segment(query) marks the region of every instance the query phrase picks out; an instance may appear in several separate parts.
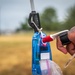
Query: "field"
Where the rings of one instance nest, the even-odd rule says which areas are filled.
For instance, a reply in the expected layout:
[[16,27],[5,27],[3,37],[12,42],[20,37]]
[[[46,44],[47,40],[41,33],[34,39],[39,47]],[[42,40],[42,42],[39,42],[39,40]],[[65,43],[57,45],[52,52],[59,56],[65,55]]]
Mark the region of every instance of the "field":
[[[26,32],[28,33],[20,34],[8,35],[4,35],[0,36],[0,75],[32,75],[31,72],[31,58],[32,52],[31,43],[33,32],[32,33],[30,32]],[[65,69],[64,66],[65,64],[71,56],[68,54],[66,54],[66,55],[61,52],[58,50],[57,50],[55,41],[51,42],[51,47],[52,51],[53,61],[54,61],[61,67],[63,74],[64,75],[75,75],[75,60],[73,60],[71,64]],[[47,32],[47,36],[49,33],[50,32]]]

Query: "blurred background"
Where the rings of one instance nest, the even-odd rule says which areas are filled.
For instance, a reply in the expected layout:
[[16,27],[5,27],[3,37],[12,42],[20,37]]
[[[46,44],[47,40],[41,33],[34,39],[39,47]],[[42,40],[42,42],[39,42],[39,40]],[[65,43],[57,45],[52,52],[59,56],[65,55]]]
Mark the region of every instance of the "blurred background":
[[[30,1],[31,0],[0,0],[0,75],[32,75],[31,72],[31,61],[32,51],[31,44],[32,37],[34,33],[32,28],[29,26],[28,21],[29,13],[31,12]],[[48,35],[52,33],[54,33],[58,31],[66,29],[70,29],[71,27],[75,26],[75,0],[34,0],[35,4],[35,9],[40,15],[41,24],[44,32]],[[66,55],[57,50],[56,45],[56,40],[52,42],[51,43],[51,47],[52,51],[53,61],[54,61],[60,66],[62,70],[64,75],[75,75],[75,71],[74,73],[75,67],[75,60],[73,60],[71,64],[65,69],[64,68],[65,63],[66,63],[71,56],[68,54],[66,54]]]

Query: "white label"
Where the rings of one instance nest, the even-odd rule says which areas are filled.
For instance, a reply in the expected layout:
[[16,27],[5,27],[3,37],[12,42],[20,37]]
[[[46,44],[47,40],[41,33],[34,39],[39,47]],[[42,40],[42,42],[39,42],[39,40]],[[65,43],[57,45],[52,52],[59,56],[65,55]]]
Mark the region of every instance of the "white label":
[[50,59],[50,53],[41,53],[41,60],[44,59]]

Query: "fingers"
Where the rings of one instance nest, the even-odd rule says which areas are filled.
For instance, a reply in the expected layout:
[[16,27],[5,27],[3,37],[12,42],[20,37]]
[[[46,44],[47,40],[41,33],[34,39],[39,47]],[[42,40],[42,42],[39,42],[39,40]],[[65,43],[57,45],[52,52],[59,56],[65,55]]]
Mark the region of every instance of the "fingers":
[[69,54],[73,55],[75,52],[75,45],[72,43],[71,43],[66,46],[67,50],[69,53]]
[[75,45],[72,43],[69,44],[65,47],[63,46],[61,42],[59,37],[57,37],[57,42],[56,46],[57,44],[57,49],[66,54],[67,54],[67,52],[71,55],[73,55],[75,52]]
[[59,37],[57,37],[57,43],[56,41],[57,49],[66,54],[67,54],[67,50],[62,44]]

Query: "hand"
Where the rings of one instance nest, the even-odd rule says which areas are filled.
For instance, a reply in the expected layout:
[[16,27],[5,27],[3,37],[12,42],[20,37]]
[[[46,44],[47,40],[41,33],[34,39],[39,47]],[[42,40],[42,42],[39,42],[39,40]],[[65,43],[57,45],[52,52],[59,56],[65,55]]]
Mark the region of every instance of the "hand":
[[62,44],[59,37],[57,37],[57,42],[56,43],[58,51],[59,50],[66,54],[69,53],[72,55],[75,53],[75,27],[73,27],[73,29],[72,27],[68,33],[68,37],[71,42],[71,43],[65,46],[63,45]]
[[66,47],[63,45],[62,44],[59,37],[57,38],[57,42],[56,46],[57,44],[57,49],[66,54],[69,53],[72,55],[75,53],[75,45],[72,43],[71,43],[67,45],[66,46]]

